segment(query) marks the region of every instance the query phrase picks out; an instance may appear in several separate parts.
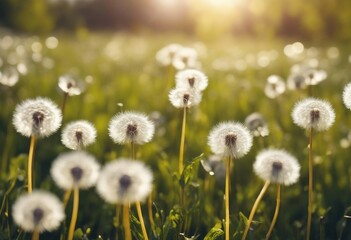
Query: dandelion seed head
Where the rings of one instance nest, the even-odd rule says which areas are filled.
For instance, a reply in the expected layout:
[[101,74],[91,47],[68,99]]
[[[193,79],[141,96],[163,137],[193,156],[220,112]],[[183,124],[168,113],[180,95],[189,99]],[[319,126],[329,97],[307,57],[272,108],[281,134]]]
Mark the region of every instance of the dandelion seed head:
[[86,189],[94,186],[98,178],[100,166],[97,162],[93,156],[85,152],[77,151],[72,152],[64,153],[58,156],[54,161],[51,168],[51,175],[57,186],[63,189],[67,190],[72,189],[76,186],[82,189]]
[[351,110],[351,83],[347,84],[344,88],[343,93],[343,102],[346,107],[347,108]]
[[304,75],[299,73],[293,73],[289,75],[287,81],[287,87],[291,90],[296,90],[305,89],[307,87],[306,80]]
[[176,69],[181,70],[188,68],[197,68],[198,64],[198,55],[197,51],[193,48],[185,47],[180,48],[175,54],[173,58],[172,64]]
[[20,196],[15,202],[12,209],[13,217],[15,223],[21,227],[24,231],[28,231],[30,232],[37,228],[39,232],[52,231],[58,228],[63,220],[65,216],[63,206],[59,199],[54,195],[50,193],[42,191],[36,190],[31,193],[28,193]]
[[183,107],[191,108],[191,107],[199,105],[202,99],[202,95],[199,91],[195,91],[188,88],[173,88],[169,93],[169,99],[172,105],[177,108],[185,108]]
[[268,126],[262,115],[259,113],[255,112],[246,117],[245,122],[245,126],[249,129],[253,136],[257,137],[261,136],[262,137],[268,136],[269,135],[269,131]]
[[150,194],[152,187],[153,176],[151,170],[147,167],[141,162],[137,160],[132,160],[124,158],[121,158],[106,164],[103,168],[100,175],[97,185],[97,191],[102,198],[107,202],[114,204],[126,204],[145,200],[148,195]]
[[174,57],[176,54],[182,47],[181,45],[173,43],[174,44],[170,44],[159,50],[156,54],[156,58],[157,62],[164,66],[167,66],[172,64]]
[[155,131],[155,126],[153,122],[143,113],[135,112],[129,111],[131,112],[126,112],[120,113],[114,116],[111,120],[109,124],[109,134],[112,139],[115,143],[124,144],[132,142],[136,144],[143,144],[151,141]]
[[16,106],[13,117],[13,123],[15,127],[16,131],[27,137],[33,135],[37,137],[46,137],[56,132],[61,125],[62,117],[61,110],[57,106],[57,105],[50,100],[46,98],[39,97],[35,99],[29,99]]
[[254,171],[262,180],[285,185],[290,185],[296,183],[300,175],[300,165],[295,157],[290,154],[284,150],[276,149],[267,149],[260,152],[257,156],[253,166],[254,167]]
[[304,72],[305,80],[307,85],[317,85],[321,82],[325,80],[327,77],[327,73],[323,70],[311,69],[309,69]]
[[70,96],[80,95],[83,91],[83,86],[81,86],[72,76],[66,75],[62,75],[64,76],[60,76],[59,79],[58,85],[61,90],[66,93]]
[[68,148],[74,150],[79,150],[95,142],[96,136],[96,130],[93,124],[85,120],[78,120],[80,121],[75,121],[70,123],[66,125],[62,132],[61,138],[61,142]]
[[252,136],[249,131],[245,126],[240,123],[232,122],[224,122],[220,123],[211,130],[208,137],[208,143],[213,153],[223,156],[230,156],[234,158],[240,158],[248,153],[252,145]]
[[272,75],[267,78],[267,80],[266,85],[264,91],[267,97],[274,99],[275,98],[284,93],[286,88],[285,85],[285,83],[281,77],[276,75]]
[[312,128],[318,131],[323,131],[329,129],[333,124],[335,120],[335,114],[333,109],[330,103],[326,101],[313,98],[307,98],[295,104],[294,108],[292,112],[292,118],[295,124],[303,128],[308,129]]
[[176,88],[190,88],[195,90],[196,91],[202,91],[206,89],[208,85],[208,79],[206,75],[202,72],[198,70],[192,69],[188,69],[178,72],[176,75],[175,82],[176,80]]

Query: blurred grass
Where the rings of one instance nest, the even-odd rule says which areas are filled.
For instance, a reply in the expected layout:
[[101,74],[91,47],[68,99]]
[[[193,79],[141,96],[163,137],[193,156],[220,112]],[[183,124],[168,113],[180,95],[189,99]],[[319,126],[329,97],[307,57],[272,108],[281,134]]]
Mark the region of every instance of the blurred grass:
[[[112,116],[121,110],[117,103],[123,103],[123,110],[133,110],[148,113],[157,112],[161,116],[154,140],[150,143],[136,148],[138,158],[146,162],[154,170],[155,180],[153,195],[157,237],[152,235],[149,221],[145,218],[151,239],[175,239],[182,215],[191,220],[185,236],[196,236],[202,240],[210,231],[221,240],[218,224],[224,217],[223,195],[224,191],[223,179],[217,180],[204,171],[201,165],[192,170],[193,179],[186,186],[187,211],[178,207],[178,184],[176,178],[182,112],[171,106],[168,100],[168,69],[159,66],[155,60],[155,53],[165,45],[175,42],[196,48],[199,52],[203,71],[208,75],[209,85],[198,108],[189,110],[186,136],[185,161],[188,165],[196,157],[204,153],[203,159],[211,155],[207,142],[208,131],[218,122],[232,120],[243,122],[251,112],[260,112],[268,122],[270,135],[264,139],[266,147],[284,148],[297,157],[302,165],[300,182],[290,187],[282,188],[282,203],[277,223],[273,235],[273,239],[303,239],[307,212],[308,158],[308,138],[305,132],[293,124],[290,115],[294,102],[309,95],[304,91],[288,91],[275,100],[266,98],[263,91],[267,77],[275,73],[286,79],[293,64],[306,60],[306,58],[295,60],[287,58],[283,52],[284,46],[293,40],[270,40],[223,38],[204,42],[194,37],[178,35],[162,35],[143,34],[139,35],[95,33],[81,31],[76,36],[61,34],[56,36],[59,41],[58,47],[54,49],[45,48],[45,38],[0,33],[0,39],[10,37],[14,43],[0,54],[3,64],[0,69],[4,69],[10,65],[7,60],[15,53],[19,46],[23,46],[26,52],[16,61],[28,66],[28,73],[20,76],[20,81],[13,88],[0,85],[0,139],[1,165],[0,196],[8,209],[19,194],[25,192],[24,186],[26,158],[20,154],[27,154],[30,141],[15,132],[11,123],[15,105],[25,99],[40,96],[50,97],[60,106],[64,96],[57,86],[58,76],[69,73],[84,81],[87,88],[82,95],[68,98],[63,125],[72,120],[85,119],[94,123],[98,133],[97,142],[87,149],[95,155],[101,164],[121,156],[130,156],[128,147],[115,145],[108,136],[107,125]],[[314,149],[315,157],[315,209],[313,219],[313,239],[319,238],[320,216],[324,216],[325,239],[338,239],[343,224],[348,224],[342,215],[351,204],[351,168],[349,162],[350,147],[342,148],[339,141],[346,138],[350,130],[350,112],[342,105],[341,93],[351,74],[349,58],[350,46],[344,43],[324,43],[315,46],[305,42],[305,48],[315,47],[320,67],[328,72],[328,79],[313,88],[314,96],[329,100],[335,108],[336,122],[330,130],[316,134]],[[252,165],[256,155],[263,147],[259,139],[255,139],[253,148],[248,155],[236,162],[232,175],[231,206],[231,233],[239,232],[235,239],[239,239],[244,228],[238,212],[247,216],[263,183],[252,173]],[[113,225],[114,207],[103,202],[91,188],[82,194],[77,226],[83,229],[84,234],[89,227],[91,231],[86,237],[90,239],[112,239],[116,235]],[[35,187],[49,190],[62,197],[64,192],[56,187],[49,174],[51,164],[58,154],[67,150],[60,142],[60,131],[49,138],[38,141],[35,159]],[[271,187],[261,203],[255,218],[253,239],[259,236],[264,236],[270,224],[275,206],[275,188]],[[11,218],[1,212],[1,230],[0,239],[8,239],[8,222],[11,237],[17,237],[18,231]],[[265,53],[277,55],[266,67],[260,67],[258,63],[259,56]],[[33,42],[42,44],[41,60],[33,61]],[[328,56],[328,48],[335,46],[339,49],[338,57]],[[59,235],[57,231],[51,234],[44,234],[42,239],[55,238]],[[5,194],[15,179],[14,187],[5,199]],[[134,229],[140,229],[137,222],[133,221]],[[66,212],[69,217],[71,210],[69,206]],[[4,170],[4,160],[8,166]],[[137,212],[132,207],[134,217]],[[146,217],[146,204],[143,208]]]

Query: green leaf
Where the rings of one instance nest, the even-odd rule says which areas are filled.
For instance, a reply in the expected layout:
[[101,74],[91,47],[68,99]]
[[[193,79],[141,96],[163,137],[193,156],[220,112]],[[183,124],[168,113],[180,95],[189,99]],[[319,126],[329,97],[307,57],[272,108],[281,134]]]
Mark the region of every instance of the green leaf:
[[191,163],[185,167],[183,171],[179,180],[180,186],[183,187],[188,184],[190,180],[194,177],[196,172],[197,172],[200,161],[202,158],[204,154],[202,152],[202,154],[193,159]]
[[217,222],[213,228],[208,232],[204,239],[205,240],[213,240],[218,239],[222,236],[224,235],[224,231],[222,229],[222,224],[221,222]]
[[76,239],[82,239],[84,234],[81,228],[79,228],[75,230],[73,238]]

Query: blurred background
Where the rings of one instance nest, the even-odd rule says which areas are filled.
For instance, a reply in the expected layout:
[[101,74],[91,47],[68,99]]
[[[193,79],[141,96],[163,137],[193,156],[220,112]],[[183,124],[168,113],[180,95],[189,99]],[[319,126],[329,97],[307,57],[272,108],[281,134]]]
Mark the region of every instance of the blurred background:
[[175,31],[198,35],[204,37],[213,37],[226,33],[238,36],[263,36],[267,37],[280,36],[294,38],[320,40],[324,39],[347,40],[351,38],[351,29],[349,25],[351,21],[351,2],[347,0],[314,0],[308,1],[298,0],[165,0],[34,0],[0,0],[0,25],[19,31],[34,33],[47,33],[52,31],[65,30],[74,31],[81,28],[100,31],[126,31],[131,32],[149,30],[160,32],[171,32]]

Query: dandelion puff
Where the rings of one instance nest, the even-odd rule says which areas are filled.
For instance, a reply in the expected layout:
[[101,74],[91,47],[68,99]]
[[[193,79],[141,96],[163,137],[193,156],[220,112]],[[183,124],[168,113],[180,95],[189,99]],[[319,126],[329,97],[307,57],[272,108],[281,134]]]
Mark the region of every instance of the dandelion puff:
[[255,172],[259,177],[265,181],[269,181],[273,183],[277,183],[285,185],[290,185],[296,183],[300,175],[300,166],[296,158],[284,150],[274,149],[268,149],[262,151],[257,155],[256,160],[253,166]]
[[76,186],[81,189],[86,189],[93,186],[96,182],[98,178],[100,166],[97,162],[93,156],[85,152],[80,152],[74,151],[72,152],[64,153],[58,156],[54,161],[51,168],[51,175],[56,184],[61,188],[67,190],[73,189]]
[[183,107],[190,108],[199,105],[202,99],[202,94],[198,91],[194,91],[188,88],[173,88],[169,93],[169,99],[172,105],[177,108],[185,108]]
[[176,69],[180,70],[188,68],[197,68],[198,64],[198,55],[197,51],[193,48],[185,47],[183,47],[177,51],[173,59],[172,64]]
[[306,80],[304,75],[300,73],[293,73],[289,75],[287,81],[287,85],[288,89],[292,90],[296,90],[305,89],[307,87]]
[[344,88],[343,93],[343,102],[346,107],[351,110],[351,83],[347,84]]
[[327,77],[327,73],[323,70],[309,69],[305,71],[304,74],[307,86],[308,85],[317,85],[321,82],[325,80]]
[[80,84],[70,76],[68,75],[62,75],[64,76],[60,76],[58,81],[58,85],[61,90],[66,93],[70,96],[74,96],[79,95],[83,92],[83,86]]
[[240,123],[232,122],[224,122],[220,123],[211,130],[208,137],[208,143],[213,153],[223,156],[230,156],[235,158],[239,158],[247,154],[252,146],[253,138],[249,131],[245,126]]
[[264,91],[267,97],[274,99],[275,98],[284,93],[286,88],[285,85],[285,83],[282,78],[276,75],[272,75],[267,78],[267,80],[266,85]]
[[141,162],[137,160],[132,160],[124,158],[121,158],[106,164],[101,171],[96,187],[99,194],[105,201],[114,204],[125,204],[137,202],[144,201],[151,191],[152,187],[153,176],[151,170],[147,167]]
[[182,46],[178,44],[173,43],[166,46],[159,50],[156,54],[156,58],[157,62],[164,66],[167,66],[172,64],[174,57],[178,51],[182,48]]
[[326,101],[313,98],[307,98],[295,104],[292,113],[292,118],[295,124],[303,128],[308,129],[312,128],[318,131],[328,130],[333,124],[335,120],[335,114],[333,108],[330,103]]
[[245,122],[246,127],[249,129],[253,136],[257,137],[261,136],[262,137],[268,136],[269,135],[269,131],[268,126],[265,120],[261,114],[256,112],[255,112],[246,117]]
[[74,150],[78,150],[91,144],[95,142],[96,136],[96,130],[93,124],[87,121],[83,120],[78,120],[80,121],[75,121],[70,123],[64,128],[62,132],[61,139],[62,143],[68,148]]
[[109,134],[112,139],[115,143],[124,144],[128,143],[143,144],[149,142],[152,138],[154,134],[155,130],[155,126],[153,122],[149,120],[149,119],[144,113],[135,112],[129,111],[131,112],[126,112],[120,113],[114,116],[111,120],[109,124]]
[[29,137],[33,135],[37,137],[46,137],[56,132],[61,125],[62,117],[61,110],[57,106],[57,105],[50,100],[46,98],[39,97],[35,99],[29,99],[16,106],[13,117],[13,123],[15,127],[16,131],[27,137]]
[[202,72],[198,70],[192,69],[187,69],[179,72],[176,75],[175,82],[176,80],[176,88],[190,88],[196,91],[202,91],[206,89],[208,85],[208,79],[206,75]]
[[48,231],[52,231],[58,228],[65,217],[63,206],[59,199],[54,195],[48,192],[40,191],[36,190],[31,193],[22,195],[16,200],[13,206],[12,210],[13,214],[13,218],[16,224],[20,226],[24,231],[37,231],[41,232]]

